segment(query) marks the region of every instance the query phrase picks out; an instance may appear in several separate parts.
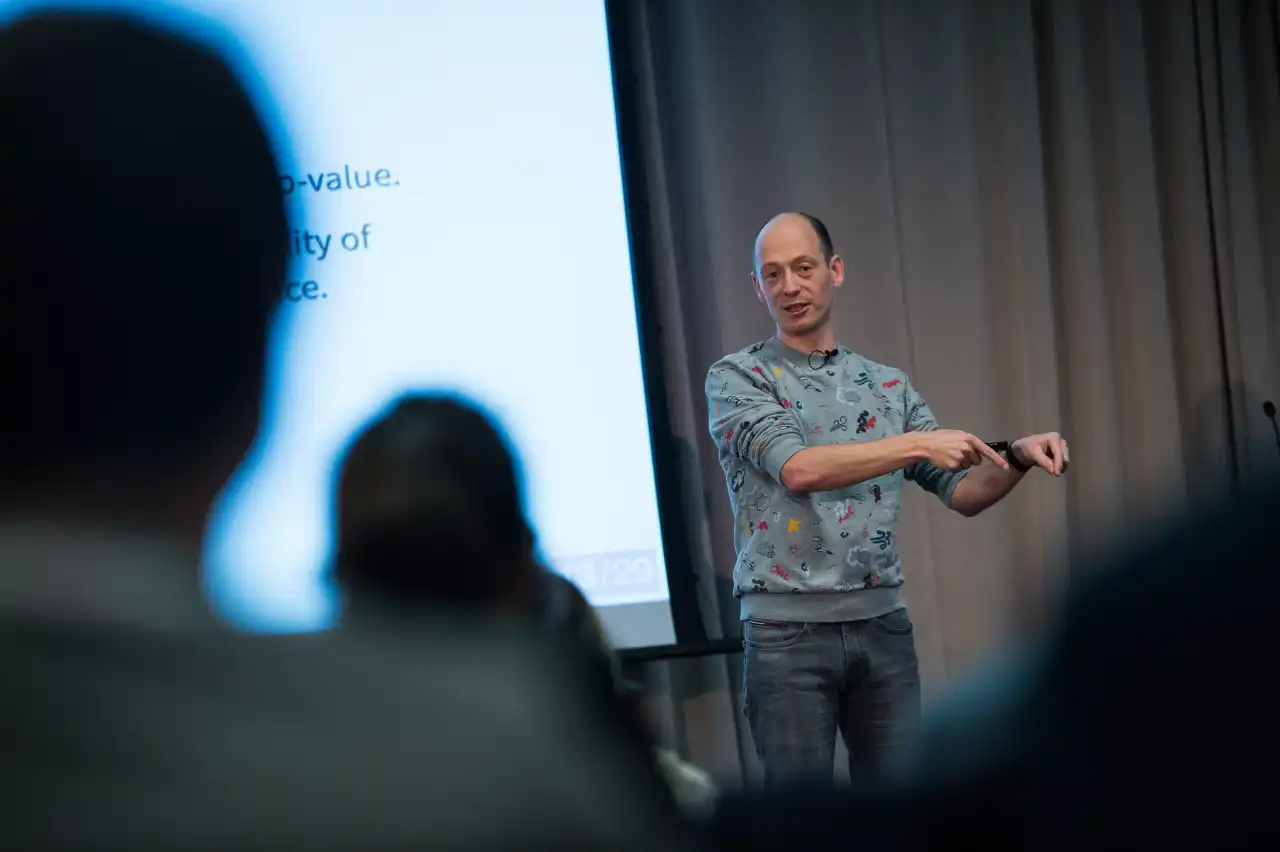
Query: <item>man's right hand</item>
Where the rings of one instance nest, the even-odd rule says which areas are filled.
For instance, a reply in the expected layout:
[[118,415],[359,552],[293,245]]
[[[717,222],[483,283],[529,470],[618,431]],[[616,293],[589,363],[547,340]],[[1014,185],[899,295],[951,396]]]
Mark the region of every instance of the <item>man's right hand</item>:
[[940,429],[928,432],[916,433],[920,447],[931,464],[948,471],[960,471],[981,464],[984,457],[1004,469],[1009,469],[1009,464],[1003,457],[978,437],[964,431]]

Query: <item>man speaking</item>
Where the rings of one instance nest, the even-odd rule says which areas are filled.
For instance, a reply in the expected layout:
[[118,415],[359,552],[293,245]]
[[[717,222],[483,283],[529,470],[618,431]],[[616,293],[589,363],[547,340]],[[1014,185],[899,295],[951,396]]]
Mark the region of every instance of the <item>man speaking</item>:
[[836,290],[843,284],[845,269],[822,222],[806,214],[784,213],[768,222],[756,238],[752,278],[756,294],[776,323],[776,336],[717,361],[706,380],[710,425],[735,515],[735,594],[740,600],[744,642],[744,707],[769,786],[799,782],[831,782],[836,731],[842,733],[849,753],[851,778],[877,772],[896,747],[909,743],[919,719],[920,686],[912,623],[906,611],[896,539],[901,487],[909,479],[964,516],[974,516],[1006,496],[1032,467],[1060,477],[1069,463],[1068,445],[1055,431],[990,445],[967,432],[939,429],[927,404],[902,371],[870,361],[838,343],[830,315]]

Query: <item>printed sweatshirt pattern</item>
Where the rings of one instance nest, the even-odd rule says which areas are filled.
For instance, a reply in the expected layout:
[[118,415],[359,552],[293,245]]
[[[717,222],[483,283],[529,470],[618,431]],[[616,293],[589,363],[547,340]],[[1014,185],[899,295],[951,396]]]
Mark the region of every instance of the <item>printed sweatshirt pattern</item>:
[[706,380],[710,428],[725,478],[735,519],[734,541],[738,556],[732,576],[743,619],[820,622],[850,621],[877,617],[905,605],[900,589],[903,578],[895,539],[903,480],[911,480],[947,503],[965,472],[948,472],[925,462],[836,491],[796,495],[781,485],[780,470],[793,455],[806,447],[881,439],[913,431],[938,429],[933,413],[902,371],[870,361],[841,346],[833,358],[811,357],[772,338],[725,357],[711,367]]

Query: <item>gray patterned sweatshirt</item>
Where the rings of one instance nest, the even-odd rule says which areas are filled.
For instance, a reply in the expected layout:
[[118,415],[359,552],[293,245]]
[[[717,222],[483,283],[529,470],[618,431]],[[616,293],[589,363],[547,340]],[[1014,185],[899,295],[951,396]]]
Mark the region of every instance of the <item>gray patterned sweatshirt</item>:
[[903,372],[868,360],[841,346],[833,358],[811,357],[772,338],[720,359],[709,371],[706,383],[711,434],[716,444],[734,512],[737,559],[733,574],[735,594],[741,601],[741,617],[786,621],[833,622],[874,618],[903,606],[901,566],[895,542],[902,484],[908,478],[948,503],[964,472],[951,473],[925,462],[839,490],[808,494],[793,494],[781,485],[780,471],[791,456],[808,446],[876,440],[912,431],[928,431],[938,428],[931,411]]

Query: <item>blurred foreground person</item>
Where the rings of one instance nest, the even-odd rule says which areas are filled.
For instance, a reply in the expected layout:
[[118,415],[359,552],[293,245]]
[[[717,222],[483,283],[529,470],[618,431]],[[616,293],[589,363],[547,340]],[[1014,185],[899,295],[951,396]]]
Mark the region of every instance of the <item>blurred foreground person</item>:
[[1280,663],[1275,637],[1280,617],[1280,563],[1274,548],[1280,489],[1262,484],[1220,504],[1216,512],[1179,518],[1160,535],[1086,570],[1051,632],[987,674],[962,684],[929,714],[918,752],[902,766],[898,784],[854,793],[811,791],[793,797],[782,815],[751,795],[726,802],[715,817],[715,844],[724,849],[774,849],[802,823],[816,842],[854,837],[880,852],[901,849],[950,849],[971,843],[999,849],[1074,850],[1131,846],[1156,849],[1196,845],[1215,849],[1276,848],[1280,830],[1270,809],[1271,773],[1280,754],[1272,676]]
[[0,781],[6,792],[3,846],[24,849],[83,849],[684,848],[682,828],[662,799],[633,781],[648,766],[574,668],[545,651],[532,632],[502,625],[481,631],[442,614],[411,629],[370,618],[369,629],[303,642],[234,635],[213,622],[199,593],[197,570],[208,508],[250,447],[257,429],[269,319],[286,275],[288,226],[271,145],[250,99],[218,51],[128,18],[61,12],[21,18],[0,27],[0,393],[7,403],[0,430]]
[[[406,396],[390,406],[385,414],[355,439],[340,469],[337,580],[348,596],[348,616],[358,620],[367,606],[382,612],[390,599],[410,608],[423,603],[447,606],[461,612],[529,620],[564,643],[566,653],[583,655],[600,683],[618,693],[620,713],[625,714],[639,739],[648,740],[630,687],[622,680],[616,658],[596,612],[576,585],[540,564],[524,510],[512,452],[487,415],[467,404],[442,396]],[[700,816],[711,807],[716,791],[707,774],[667,751],[657,752],[658,767],[683,809]]]

